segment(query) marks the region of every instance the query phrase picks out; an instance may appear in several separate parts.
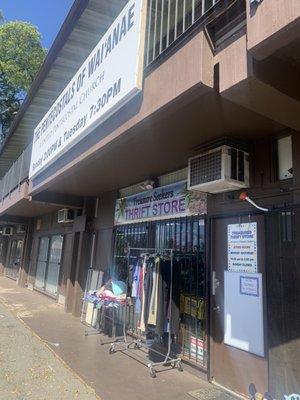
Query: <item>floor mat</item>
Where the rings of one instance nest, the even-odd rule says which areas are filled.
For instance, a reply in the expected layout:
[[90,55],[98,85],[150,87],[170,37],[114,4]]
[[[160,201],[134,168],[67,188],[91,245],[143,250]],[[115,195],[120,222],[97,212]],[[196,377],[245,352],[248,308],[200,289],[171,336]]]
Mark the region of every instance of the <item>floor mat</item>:
[[236,400],[237,398],[232,396],[225,392],[212,386],[211,388],[203,388],[189,392],[187,393],[193,398],[199,400]]

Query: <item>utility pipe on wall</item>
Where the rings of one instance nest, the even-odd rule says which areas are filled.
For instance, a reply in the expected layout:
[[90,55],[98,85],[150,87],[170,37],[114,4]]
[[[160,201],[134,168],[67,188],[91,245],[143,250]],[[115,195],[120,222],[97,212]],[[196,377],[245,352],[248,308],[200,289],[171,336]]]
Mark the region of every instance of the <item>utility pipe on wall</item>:
[[256,208],[262,211],[267,212],[269,211],[269,209],[258,206],[254,201],[250,199],[246,192],[242,192],[239,197],[241,201],[247,201]]

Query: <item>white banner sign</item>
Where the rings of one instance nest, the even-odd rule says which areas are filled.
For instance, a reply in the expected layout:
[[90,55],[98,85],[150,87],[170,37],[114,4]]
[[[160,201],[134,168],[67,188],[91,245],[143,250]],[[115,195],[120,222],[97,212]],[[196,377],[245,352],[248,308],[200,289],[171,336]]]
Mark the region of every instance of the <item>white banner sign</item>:
[[130,0],[86,60],[34,131],[33,145],[29,177],[31,178],[39,173],[47,166],[78,142],[86,135],[139,92],[142,88],[142,83],[145,13],[143,0]]
[[115,216],[115,225],[141,222],[147,220],[153,220],[175,218],[191,215],[201,215],[207,213],[207,198],[205,193],[193,192],[187,190],[187,182],[183,181],[162,187],[157,188],[143,192],[124,198],[118,199],[116,203]]
[[257,223],[245,223],[243,224],[232,224],[228,225],[228,270],[231,271],[240,272],[257,273]]

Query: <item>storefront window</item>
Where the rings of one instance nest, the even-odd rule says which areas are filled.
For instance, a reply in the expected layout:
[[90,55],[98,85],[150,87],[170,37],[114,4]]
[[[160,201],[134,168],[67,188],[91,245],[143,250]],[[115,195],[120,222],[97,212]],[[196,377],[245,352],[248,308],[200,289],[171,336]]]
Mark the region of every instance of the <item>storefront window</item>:
[[39,249],[37,264],[36,278],[35,283],[35,287],[39,289],[47,292],[52,295],[56,296],[58,291],[58,283],[63,243],[63,235],[55,235],[50,237],[46,236],[40,238]]

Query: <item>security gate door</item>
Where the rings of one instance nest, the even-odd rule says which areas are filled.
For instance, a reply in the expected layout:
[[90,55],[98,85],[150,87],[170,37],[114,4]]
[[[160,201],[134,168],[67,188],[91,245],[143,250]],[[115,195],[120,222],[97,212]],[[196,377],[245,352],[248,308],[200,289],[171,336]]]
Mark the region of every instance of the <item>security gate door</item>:
[[[264,286],[265,276],[264,221],[263,216],[256,215],[240,218],[216,218],[211,221],[211,327],[211,348],[210,359],[211,363],[210,376],[213,381],[238,393],[247,394],[250,383],[254,383],[257,389],[264,393],[268,387],[268,376],[267,349],[265,345],[264,324],[264,297],[265,293]],[[245,233],[251,234],[251,228],[256,232],[256,245],[249,244],[249,251],[244,251],[248,238],[244,235],[233,244],[231,233],[233,229],[238,229],[242,226]],[[241,247],[238,241],[242,240]]]

